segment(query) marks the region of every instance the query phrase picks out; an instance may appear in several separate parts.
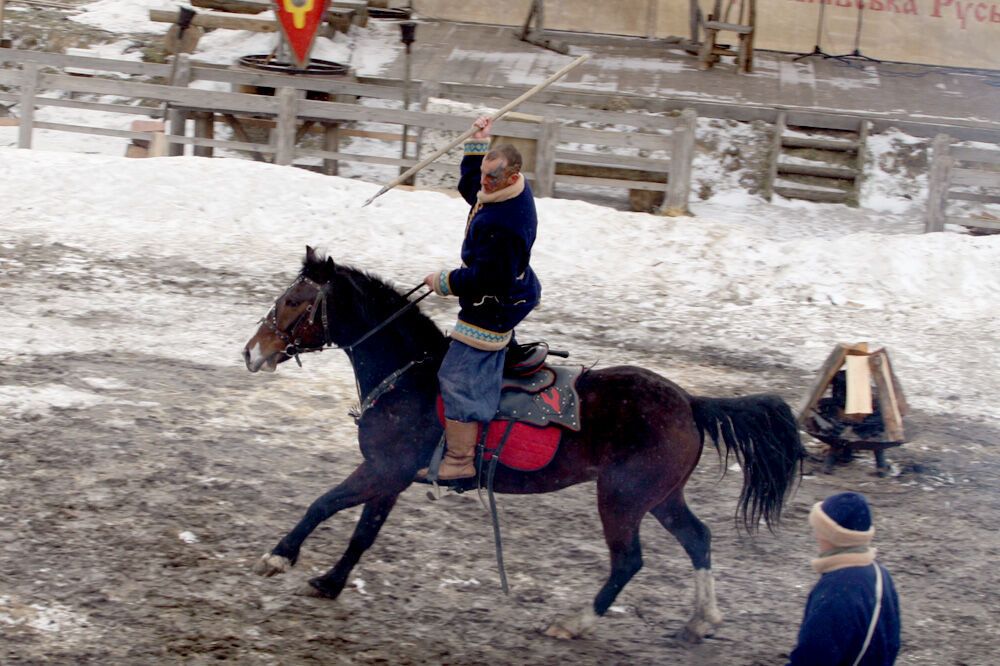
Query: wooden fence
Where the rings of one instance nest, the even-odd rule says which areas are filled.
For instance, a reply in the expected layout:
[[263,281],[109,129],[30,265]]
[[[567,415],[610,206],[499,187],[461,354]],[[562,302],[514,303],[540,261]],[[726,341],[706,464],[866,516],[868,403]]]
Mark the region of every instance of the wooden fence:
[[[183,54],[173,66],[77,56],[0,49],[0,62],[18,65],[17,69],[0,69],[0,84],[13,90],[0,93],[0,100],[18,104],[20,119],[18,147],[30,149],[35,128],[152,141],[154,133],[39,121],[35,117],[35,107],[52,106],[166,118],[165,139],[174,154],[183,154],[185,145],[193,146],[195,155],[210,156],[213,149],[238,150],[282,166],[320,158],[327,173],[336,173],[340,160],[407,168],[419,161],[419,155],[407,159],[341,151],[339,138],[353,134],[400,141],[401,135],[361,131],[345,127],[344,123],[363,122],[387,123],[415,130],[418,137],[428,129],[459,132],[469,128],[470,118],[426,111],[428,99],[439,96],[496,108],[510,99],[495,89],[496,96],[464,93],[449,94],[452,84],[421,83],[415,86],[422,110],[378,108],[354,103],[360,97],[402,102],[411,95],[396,82],[286,75],[229,67],[195,65]],[[524,175],[534,181],[538,196],[554,196],[558,184],[618,187],[664,193],[663,213],[686,214],[690,191],[696,116],[689,108],[678,115],[661,116],[644,113],[619,113],[533,101],[518,109],[541,117],[537,123],[498,121],[494,133],[534,142],[534,170]],[[233,89],[272,89],[273,95],[200,90],[188,87],[194,81],[223,82]],[[581,144],[668,154],[668,159],[580,149]],[[245,123],[267,123],[271,128],[267,144],[251,140]],[[323,148],[299,146],[303,134],[316,126],[323,129]],[[65,70],[125,74],[135,78],[125,80],[68,74]],[[591,129],[567,124],[584,122],[627,126],[633,129]],[[220,122],[232,128],[235,140],[215,138],[215,126]],[[72,95],[112,96],[114,103],[74,99]],[[42,91],[68,92],[69,96],[44,97]],[[432,168],[457,170],[457,164],[432,164]],[[194,136],[188,136],[189,119],[194,121]],[[332,101],[310,99],[319,93]],[[546,100],[556,100],[558,93],[550,92]],[[588,167],[601,175],[585,175]]]
[[952,146],[953,138],[941,133],[933,141],[929,180],[929,192],[925,223],[925,232],[942,231],[945,223],[985,229],[1000,230],[1000,219],[968,216],[948,215],[948,203],[954,201],[967,201],[1000,204],[1000,145],[993,149]]

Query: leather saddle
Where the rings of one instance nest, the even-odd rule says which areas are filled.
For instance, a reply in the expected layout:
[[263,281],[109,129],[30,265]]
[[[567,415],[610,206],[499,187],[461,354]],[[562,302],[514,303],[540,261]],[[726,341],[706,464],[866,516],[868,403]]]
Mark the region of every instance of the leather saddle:
[[504,366],[503,374],[505,381],[523,379],[531,376],[543,368],[549,355],[567,358],[570,353],[563,351],[551,350],[546,342],[536,342],[508,346]]

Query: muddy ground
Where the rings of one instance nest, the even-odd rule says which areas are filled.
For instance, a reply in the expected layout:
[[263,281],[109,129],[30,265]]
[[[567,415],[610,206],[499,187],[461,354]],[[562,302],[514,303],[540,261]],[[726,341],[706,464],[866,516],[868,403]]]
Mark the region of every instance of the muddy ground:
[[[995,533],[1000,462],[996,424],[955,420],[942,413],[913,413],[907,424],[912,442],[889,453],[896,476],[876,479],[870,455],[838,468],[832,477],[812,473],[819,464],[813,459],[777,534],[741,535],[732,522],[741,475],[733,471],[720,481],[717,457],[709,450],[689,485],[689,503],[714,532],[714,568],[724,622],[714,637],[694,646],[675,638],[691,611],[693,587],[690,565],[679,545],[651,518],[642,527],[645,565],[595,631],[584,639],[561,643],[538,633],[549,621],[588,604],[607,572],[593,484],[539,497],[501,497],[510,597],[500,591],[488,518],[472,494],[428,502],[423,488],[408,489],[339,600],[330,602],[294,595],[301,583],[332,565],[349,540],[358,510],[335,516],[312,535],[295,570],[280,578],[262,579],[251,574],[251,564],[293,525],[311,500],[346,476],[360,462],[348,410],[353,402],[345,358],[337,352],[308,357],[304,370],[286,364],[276,376],[249,375],[240,363],[238,339],[223,359],[160,353],[124,328],[123,312],[153,317],[138,304],[143,293],[183,293],[185,308],[156,314],[163,341],[199,325],[196,310],[244,313],[246,334],[283,281],[139,259],[78,256],[79,268],[70,279],[49,264],[68,249],[27,242],[3,244],[4,272],[0,293],[9,308],[4,333],[20,335],[25,352],[0,363],[0,508],[0,663],[135,664],[235,662],[243,664],[780,664],[792,646],[813,575],[806,513],[813,502],[843,488],[866,492],[874,507],[880,557],[894,575],[901,598],[904,630],[901,664],[992,664],[996,653],[1000,540]],[[582,340],[575,360],[609,365],[623,359],[660,369],[668,358],[672,376],[693,392],[718,396],[774,390],[796,405],[811,381],[811,373],[709,350],[697,355],[659,347],[617,349]],[[91,332],[97,342],[122,332],[121,344],[78,344],[73,351],[46,351],[52,331],[13,327],[32,310]],[[52,386],[92,397],[75,403],[42,398]],[[537,312],[538,329],[557,329],[558,309]],[[339,367],[336,383],[316,372]]]

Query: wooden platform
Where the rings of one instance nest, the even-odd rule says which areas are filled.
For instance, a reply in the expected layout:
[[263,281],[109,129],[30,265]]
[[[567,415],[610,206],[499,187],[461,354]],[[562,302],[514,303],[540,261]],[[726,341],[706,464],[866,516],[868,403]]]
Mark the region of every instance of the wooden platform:
[[[624,108],[630,95],[677,102],[674,108],[690,106],[701,116],[773,122],[778,107],[813,110],[869,118],[875,131],[894,125],[905,129],[908,123],[968,128],[960,138],[996,142],[1000,137],[1000,87],[990,84],[993,79],[971,72],[957,73],[946,68],[890,63],[880,64],[854,63],[850,67],[841,62],[808,57],[794,62],[795,55],[756,50],[753,74],[737,76],[728,67],[699,71],[696,57],[685,52],[681,45],[635,38],[600,37],[551,32],[551,36],[569,43],[572,55],[587,51],[594,57],[569,75],[558,87],[622,95]],[[413,78],[450,82],[504,86],[536,84],[566,64],[568,57],[524,43],[515,28],[427,21],[420,24],[413,50]],[[403,79],[404,61],[401,49],[396,59],[387,63],[378,76]],[[386,38],[397,38],[393,28],[386,27]],[[937,132],[923,132],[932,138]]]

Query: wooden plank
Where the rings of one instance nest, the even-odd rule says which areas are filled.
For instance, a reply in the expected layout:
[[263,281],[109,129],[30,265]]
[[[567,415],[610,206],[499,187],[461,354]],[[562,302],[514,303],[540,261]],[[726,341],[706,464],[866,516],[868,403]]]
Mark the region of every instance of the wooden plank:
[[810,164],[783,163],[777,163],[777,173],[782,174],[790,174],[829,178],[854,181],[857,177],[857,173],[852,169],[840,167],[814,165]]
[[[179,53],[174,56],[174,60],[168,84],[172,87],[186,88],[190,83],[192,75],[191,66],[191,59],[188,53]],[[169,123],[169,135],[184,136],[186,132],[187,113],[181,109],[166,107],[166,113]],[[185,151],[184,144],[178,143],[171,143],[168,147],[169,156],[183,156]]]
[[[272,17],[261,17],[253,15],[208,11],[203,11],[195,14],[190,24],[206,28],[240,30],[269,33],[278,31],[278,22]],[[179,14],[178,10],[173,10],[150,8],[149,13],[149,19],[154,22],[177,23]]]
[[823,203],[844,203],[848,200],[849,192],[845,191],[820,190],[803,187],[779,186],[774,186],[774,192],[784,197],[801,199]]
[[[42,74],[37,88],[42,89],[81,93],[93,93],[164,101],[180,107],[189,107],[194,110],[209,109],[242,113],[276,114],[277,104],[273,97],[240,93],[232,93],[183,88],[172,86],[130,81],[113,80],[94,77],[79,77],[55,74]],[[0,70],[0,83],[7,83],[9,78],[14,78],[14,85],[20,85],[18,73],[12,70]],[[458,119],[461,124],[465,121]]]
[[[135,106],[124,104],[115,104],[91,102],[81,100],[44,97],[36,97],[35,103],[36,107],[52,107],[71,108],[81,110],[87,110],[157,118],[161,111],[160,107],[153,107]],[[10,101],[15,101],[20,98],[14,95],[9,95]],[[0,101],[5,99],[5,95],[0,95]]]
[[539,138],[536,143],[535,158],[535,181],[537,195],[541,197],[550,198],[554,196],[554,192],[556,173],[556,147],[559,141],[560,126],[555,120],[546,119],[541,122]]
[[279,106],[278,121],[276,132],[276,142],[275,165],[290,165],[295,158],[295,142],[297,119],[298,91],[292,88],[283,88],[278,91],[277,97]]
[[670,159],[659,159],[610,154],[563,150],[555,152],[555,159],[557,163],[591,166],[600,166],[639,170],[660,173],[670,173]]
[[846,415],[851,416],[869,414],[873,413],[872,400],[872,375],[868,356],[848,354],[845,359],[846,371],[846,386],[847,392],[844,410]]
[[598,186],[639,190],[663,192],[667,191],[667,184],[663,183],[635,181],[629,180],[563,175],[557,173],[555,181],[559,184],[568,184]]
[[770,202],[773,198],[773,189],[777,174],[777,166],[780,155],[782,144],[782,139],[785,128],[785,122],[786,114],[784,110],[780,110],[776,120],[771,141],[769,155],[769,166],[764,185],[765,198]]
[[888,369],[892,382],[896,399],[898,410],[901,416],[906,416],[910,411],[909,406],[899,380],[893,369],[891,361],[888,352],[884,347],[873,353],[881,356],[885,365]]
[[944,221],[948,224],[952,224],[969,227],[1000,230],[1000,221],[987,219],[970,217],[948,216]]
[[72,133],[112,137],[135,140],[151,141],[153,132],[140,132],[97,127],[93,126],[85,126],[45,121],[36,121],[33,126],[37,129],[42,129]]
[[949,154],[951,139],[947,134],[939,134],[932,143],[930,158],[931,162],[928,177],[928,200],[925,212],[925,233],[944,231],[945,211],[951,171],[954,160]]
[[861,190],[864,179],[866,154],[866,147],[868,139],[870,123],[866,120],[861,120],[859,129],[858,148],[856,152],[854,168],[855,174],[851,196],[849,203],[859,207],[861,200]]
[[[333,152],[324,150],[305,148],[296,148],[296,157],[314,157],[342,161],[398,167],[400,166],[409,167],[419,163],[414,159],[403,160],[399,158],[391,158],[353,153],[346,153],[342,151]],[[461,165],[457,163],[434,162],[427,165],[424,169],[431,170],[457,172]],[[523,173],[528,180],[534,178],[532,173]]]
[[0,49],[0,62],[9,62],[22,64],[32,62],[62,69],[69,67],[76,67],[101,71],[165,78],[169,76],[170,65],[83,56],[76,56],[38,51],[25,51],[14,49]]
[[663,184],[668,182],[668,175],[641,170],[626,169],[615,167],[601,166],[556,162],[556,173],[560,175],[610,179],[626,181],[659,183]]
[[993,164],[1000,164],[1000,150],[955,146],[951,147],[951,153],[956,160],[979,162]]
[[887,439],[891,441],[904,441],[904,434],[902,418],[889,372],[889,367],[885,364],[883,355],[875,354],[868,357],[873,379],[875,383]]
[[210,139],[182,136],[174,136],[167,134],[166,138],[168,142],[196,146],[203,146],[229,150],[233,150],[245,152],[258,152],[272,154],[276,151],[274,147],[261,144],[232,141],[230,140]]
[[39,66],[35,63],[27,63],[20,74],[21,95],[19,100],[20,116],[20,122],[18,134],[18,148],[25,149],[30,149],[32,144],[32,136],[35,112],[35,100],[37,93],[39,81]]
[[783,136],[781,140],[783,147],[796,148],[807,148],[825,150],[848,152],[852,152],[858,150],[858,143],[853,141],[849,141],[829,139],[819,139],[810,137],[790,136]]
[[[643,148],[654,150],[662,149],[669,144],[670,137],[662,135],[595,130],[572,127],[564,127],[561,131],[561,141],[608,146]],[[674,130],[675,134],[679,127]]]
[[[209,139],[214,139],[214,114],[210,112],[200,112],[195,115],[195,136],[200,138]],[[208,146],[196,146],[194,150],[194,156],[211,158],[213,155],[213,148]]]
[[336,95],[348,95],[402,101],[405,96],[404,88],[359,83],[352,77],[333,78],[286,75],[237,67],[231,68],[196,66],[193,70],[194,79],[227,83],[233,86],[249,86],[271,88],[291,87],[296,89],[323,92]]
[[985,171],[977,169],[959,168],[952,168],[950,183],[952,185],[958,185],[984,187],[991,188],[1000,188],[1000,172]]
[[671,151],[670,172],[667,185],[667,192],[661,213],[670,216],[685,215],[689,214],[688,206],[690,197],[692,169],[694,154],[696,123],[696,113],[691,109],[685,109],[682,113],[682,123],[674,130]]
[[714,21],[704,21],[703,26],[707,29],[722,31],[727,31],[742,34],[749,34],[753,32],[753,28],[752,26]]
[[1000,203],[1000,195],[983,194],[974,192],[950,191],[947,194],[948,200],[960,200],[984,203]]

